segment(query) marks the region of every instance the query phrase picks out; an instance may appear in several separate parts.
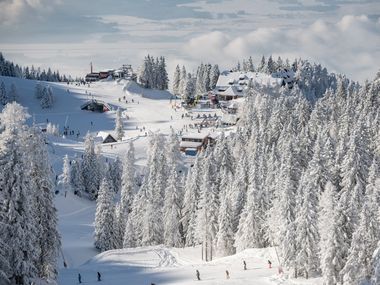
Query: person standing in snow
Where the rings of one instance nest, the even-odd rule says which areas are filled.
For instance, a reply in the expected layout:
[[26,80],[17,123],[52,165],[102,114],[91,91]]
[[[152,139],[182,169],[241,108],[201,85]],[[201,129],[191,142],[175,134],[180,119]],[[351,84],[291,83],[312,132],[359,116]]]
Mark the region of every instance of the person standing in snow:
[[270,260],[268,260],[268,267],[271,268],[272,268],[272,264]]
[[200,278],[200,274],[199,270],[196,270],[196,276],[198,281],[202,280]]
[[81,275],[82,274],[78,273],[78,280],[80,285],[82,283],[81,279]]
[[246,262],[247,261],[243,260],[244,270],[247,270],[247,267]]
[[101,281],[101,276],[100,272],[97,272],[97,275],[98,281]]
[[226,279],[230,279],[229,271],[227,269],[226,272]]

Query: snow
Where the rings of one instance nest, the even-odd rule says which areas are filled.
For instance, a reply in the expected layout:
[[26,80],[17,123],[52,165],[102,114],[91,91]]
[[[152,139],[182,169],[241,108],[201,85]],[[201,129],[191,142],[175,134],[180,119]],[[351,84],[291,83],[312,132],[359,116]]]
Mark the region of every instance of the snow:
[[[273,248],[261,249],[250,249],[229,257],[219,258],[207,263],[201,260],[200,247],[177,249],[179,248],[149,247],[108,251],[100,254],[94,247],[94,219],[96,206],[94,202],[77,196],[70,192],[60,192],[55,198],[55,205],[58,210],[59,228],[62,240],[62,252],[59,262],[59,285],[78,284],[77,275],[81,273],[84,284],[97,284],[96,271],[101,272],[104,285],[132,284],[193,284],[197,282],[209,285],[214,284],[252,284],[253,279],[256,284],[322,284],[321,280],[311,279],[307,281],[300,279],[296,281],[277,275],[278,262]],[[124,118],[125,138],[122,142],[112,143],[113,147],[102,144],[102,155],[111,158],[122,155],[127,151],[129,142],[133,140],[136,150],[137,165],[145,165],[148,136],[152,132],[160,132],[166,135],[170,134],[172,128],[178,132],[186,130],[185,126],[194,123],[190,116],[184,116],[188,111],[175,107],[179,104],[168,91],[149,90],[142,88],[135,83],[127,80],[105,81],[78,86],[59,83],[42,82],[43,86],[51,86],[55,99],[53,107],[48,109],[42,109],[39,100],[34,97],[35,81],[0,76],[0,82],[4,81],[8,92],[12,83],[17,86],[18,102],[27,107],[31,117],[28,123],[44,124],[48,122],[58,125],[61,134],[65,125],[76,133],[65,137],[48,135],[48,147],[53,168],[58,175],[62,172],[63,158],[67,153],[70,159],[83,153],[83,139],[87,132],[93,133],[104,132],[111,133],[114,129],[115,111],[101,113],[82,111],[79,106],[91,99],[103,101],[112,106],[114,111],[119,107],[127,113],[128,119]],[[194,118],[199,114],[216,113],[221,116],[221,110],[193,110],[192,114]],[[195,269],[200,271],[202,282],[195,281]],[[248,267],[247,271],[242,270],[242,260],[246,260]],[[274,269],[267,268],[267,259],[272,261]],[[225,270],[230,272],[231,279],[226,281]],[[210,127],[206,134],[215,133]],[[195,133],[195,135],[204,138],[203,130],[201,134]],[[63,258],[66,262],[67,268],[63,267]],[[226,131],[232,131],[229,127]]]

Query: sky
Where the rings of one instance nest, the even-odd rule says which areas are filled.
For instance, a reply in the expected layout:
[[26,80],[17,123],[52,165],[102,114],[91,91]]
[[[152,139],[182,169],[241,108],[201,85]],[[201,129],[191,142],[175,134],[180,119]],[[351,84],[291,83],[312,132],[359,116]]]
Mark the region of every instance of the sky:
[[221,69],[228,69],[236,65],[237,61],[252,56],[257,64],[263,55],[293,59],[301,57],[323,65],[331,72],[343,73],[353,80],[360,81],[374,78],[376,73],[380,68],[380,0],[182,0],[0,0],[0,50],[6,58],[22,65],[31,65],[58,69],[62,73],[83,77],[89,70],[91,61],[95,70],[110,68],[117,68],[123,64],[132,64],[135,70],[140,66],[145,55],[166,56],[170,79],[177,64],[184,65],[192,72],[200,62],[218,63]]

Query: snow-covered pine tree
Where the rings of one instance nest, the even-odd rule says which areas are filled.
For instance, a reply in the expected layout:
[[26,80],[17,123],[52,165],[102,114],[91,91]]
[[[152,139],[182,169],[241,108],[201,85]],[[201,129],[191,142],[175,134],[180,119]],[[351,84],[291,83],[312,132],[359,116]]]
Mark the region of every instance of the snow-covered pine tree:
[[115,241],[115,235],[114,222],[115,214],[113,200],[114,195],[114,191],[111,186],[111,183],[106,176],[102,181],[100,186],[96,209],[95,218],[95,228],[94,241],[95,247],[101,251],[105,251],[109,250],[114,249]]
[[266,62],[264,55],[263,55],[260,62],[259,66],[257,67],[257,71],[260,72],[265,72]]
[[110,162],[109,166],[109,170],[112,184],[113,188],[115,191],[115,193],[119,193],[121,186],[122,179],[123,167],[122,163],[119,158],[118,156],[114,161]]
[[232,187],[232,174],[227,179],[227,183],[228,184],[224,185],[225,190],[221,193],[222,197],[220,198],[221,202],[219,210],[218,221],[219,225],[218,230],[216,237],[216,244],[217,254],[220,256],[227,256],[231,255],[235,253],[234,240],[234,219],[232,205],[231,201]]
[[133,142],[130,142],[128,151],[123,164],[123,170],[121,180],[121,192],[120,205],[118,209],[119,211],[118,218],[119,216],[119,223],[120,227],[121,237],[124,241],[125,235],[132,234],[126,231],[127,224],[129,217],[129,215],[132,211],[132,205],[134,196],[136,192],[135,177],[135,165],[134,167],[135,160],[134,147]]
[[373,218],[378,215],[378,205],[376,202],[375,206],[370,204],[374,202],[367,198],[361,210],[359,224],[354,233],[348,255],[347,261],[341,273],[343,277],[343,285],[353,285],[369,282],[372,269],[372,256],[377,246],[379,239],[380,228],[379,227],[379,221]]
[[33,242],[36,237],[36,232],[37,222],[34,218],[33,211],[33,191],[28,162],[30,161],[23,143],[25,138],[25,123],[27,115],[23,107],[14,102],[6,106],[1,115],[2,126],[5,128],[0,135],[0,190],[1,188],[0,197],[1,202],[0,215],[1,221],[0,240],[8,246],[7,256],[5,256],[10,267],[10,271],[6,273],[11,284],[29,284],[29,279],[37,276],[36,259]]
[[183,93],[183,100],[186,101],[190,98],[192,98],[196,93],[196,82],[194,77],[189,73],[187,76],[185,87],[185,89]]
[[70,180],[71,188],[76,196],[77,195],[81,197],[82,195],[85,191],[84,181],[82,167],[82,163],[79,158],[75,156],[71,163],[71,182]]
[[54,102],[54,98],[52,90],[53,89],[49,86],[43,88],[42,96],[40,100],[40,104],[42,108],[50,108],[52,107]]
[[372,272],[371,283],[369,284],[376,285],[380,283],[380,241],[373,255],[372,262],[373,267],[372,270],[373,270]]
[[349,147],[344,158],[341,170],[342,180],[339,201],[339,206],[342,207],[343,212],[342,213],[345,220],[345,224],[344,228],[346,233],[348,245],[350,244],[354,230],[358,224],[360,211],[364,201],[364,195],[369,166],[371,162],[368,147],[369,147],[368,140],[366,137],[364,125],[361,125],[355,129],[350,138]]
[[0,85],[0,104],[4,105],[8,102],[7,97],[7,95],[5,85],[3,81],[2,81]]
[[196,235],[196,227],[198,204],[199,200],[201,183],[200,179],[201,171],[200,158],[203,154],[198,154],[192,167],[189,171],[187,177],[185,187],[185,191],[183,203],[183,214],[182,221],[184,229],[185,235],[186,246],[194,246],[197,244]]
[[84,189],[88,194],[90,199],[96,199],[99,188],[101,178],[100,163],[98,160],[98,157],[95,151],[94,137],[89,133],[88,133],[85,138],[84,144],[85,148],[81,165]]
[[344,237],[344,233],[342,230],[339,219],[339,213],[342,209],[336,208],[337,202],[337,192],[335,186],[329,181],[328,181],[320,199],[320,208],[319,212],[318,225],[320,237],[320,241],[319,245],[320,251],[320,266],[322,273],[323,281],[325,285],[333,285],[338,284],[341,280],[340,273],[344,266],[345,261],[345,257],[347,253],[348,247],[347,243]]
[[318,196],[322,191],[322,185],[320,184],[321,176],[319,153],[319,151],[315,151],[313,158],[310,162],[308,168],[304,173],[301,179],[298,192],[301,197],[299,199],[296,215],[296,239],[297,247],[296,264],[297,274],[300,274],[307,278],[313,273],[318,272],[319,266],[319,250],[318,246],[319,238],[319,234],[317,226]]
[[115,129],[117,140],[120,141],[123,139],[124,135],[124,127],[123,123],[122,112],[120,108],[118,108],[116,114],[115,125]]
[[13,82],[10,87],[10,90],[8,96],[8,102],[12,102],[17,101],[18,95],[16,86]]
[[60,184],[64,191],[70,191],[71,189],[71,183],[72,179],[71,174],[71,169],[70,160],[67,154],[64,156],[63,163],[63,171],[61,175],[59,180]]
[[217,64],[214,64],[210,72],[210,83],[209,90],[213,90],[216,86],[220,73],[219,68]]
[[166,175],[164,167],[166,161],[164,155],[163,150],[165,149],[163,145],[164,141],[160,134],[153,137],[153,143],[149,151],[147,164],[149,167],[148,172],[145,176],[142,188],[146,197],[143,216],[142,241],[142,245],[152,245],[161,244],[163,240],[163,215],[162,211],[163,205],[164,191],[166,187]]
[[43,87],[41,83],[39,82],[37,82],[35,88],[35,97],[40,100],[43,96]]
[[216,240],[216,235],[218,231],[218,220],[219,202],[216,181],[214,180],[215,168],[215,161],[212,151],[206,157],[203,168],[203,172],[200,193],[200,198],[198,206],[197,217],[196,234],[198,241],[202,242],[205,253],[205,261],[212,260],[213,251]]
[[[34,218],[38,226],[35,233],[35,240],[38,246],[33,248],[36,255],[36,262],[35,260],[38,277],[47,280],[55,280],[57,277],[57,261],[61,244],[60,241],[60,236],[57,229],[58,220],[57,213],[53,200],[54,186],[52,179],[53,174],[44,140],[40,131],[38,128],[32,128],[28,133],[27,147],[30,160],[29,168],[31,177],[30,183],[34,189],[34,193],[33,197],[35,206],[33,208],[34,214]],[[69,179],[65,182],[69,185]]]
[[251,162],[252,162],[249,168],[249,182],[247,192],[247,200],[241,213],[239,221],[238,229],[235,236],[235,245],[238,251],[244,250],[249,247],[263,247],[267,245],[266,236],[264,228],[265,222],[265,196],[260,185],[261,184],[260,180],[258,160],[260,153],[256,150],[252,155]]
[[179,65],[177,65],[174,73],[173,80],[173,84],[172,88],[173,90],[173,94],[176,95],[176,96],[181,94],[180,88],[181,80],[181,71]]
[[188,78],[185,66],[182,66],[180,77],[179,91],[178,89],[178,91],[181,96],[183,96],[185,92],[187,83],[187,76]]
[[248,187],[248,172],[249,168],[248,161],[246,155],[241,155],[240,159],[237,160],[238,162],[236,173],[232,182],[232,189],[231,193],[232,201],[233,221],[234,225],[233,230],[235,234],[237,230],[240,218],[240,216],[245,206],[247,197]]
[[181,204],[181,196],[179,184],[179,177],[177,173],[176,166],[175,164],[171,164],[170,173],[167,187],[165,191],[164,214],[164,245],[172,247],[181,247],[183,244],[183,242],[181,216],[182,205]]

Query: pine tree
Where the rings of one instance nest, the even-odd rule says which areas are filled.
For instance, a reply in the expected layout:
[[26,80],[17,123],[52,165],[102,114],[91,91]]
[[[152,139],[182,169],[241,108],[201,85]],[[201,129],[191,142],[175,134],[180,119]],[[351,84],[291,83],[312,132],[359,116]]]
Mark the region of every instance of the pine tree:
[[120,189],[121,189],[122,177],[123,167],[122,163],[119,158],[118,156],[114,161],[109,164],[109,168],[112,185],[112,186],[115,191],[115,193],[119,193]]
[[37,82],[35,88],[35,97],[40,100],[43,96],[43,89],[44,89],[40,82]]
[[12,83],[10,89],[8,96],[8,102],[12,102],[17,101],[18,95],[16,87],[14,83]]
[[206,261],[212,260],[212,254],[216,236],[218,229],[218,215],[219,203],[216,182],[213,180],[214,174],[215,161],[212,152],[207,157],[203,168],[203,172],[201,188],[200,193],[200,199],[197,213],[197,217],[196,234],[199,241],[203,243],[204,248],[206,256]]
[[185,191],[183,203],[183,216],[182,221],[186,235],[185,238],[186,242],[186,246],[194,246],[197,244],[196,237],[196,227],[198,204],[199,200],[201,183],[200,180],[201,171],[200,158],[200,153],[196,158],[193,166],[191,170],[188,174],[185,186]]
[[[231,196],[231,187],[227,186],[221,199],[221,204],[219,210],[218,222],[219,224],[218,228],[218,232],[216,236],[216,245],[217,251],[219,256],[226,256],[231,255],[235,253],[234,240],[234,226],[233,213],[230,196]],[[227,179],[229,184],[230,186],[232,182],[232,175]]]
[[215,64],[212,68],[210,72],[210,83],[209,90],[213,90],[216,86],[220,73],[219,68],[217,64]]
[[27,115],[22,107],[16,103],[6,105],[1,115],[2,125],[5,129],[0,135],[0,189],[2,189],[0,196],[1,204],[0,213],[1,223],[0,240],[8,246],[7,256],[6,257],[10,270],[7,274],[11,283],[28,284],[30,278],[37,277],[36,257],[33,245],[35,237],[37,222],[34,218],[33,211],[33,189],[30,180],[31,178],[28,164],[29,160],[24,144],[19,142],[25,142],[25,123]]
[[182,209],[181,200],[180,189],[178,185],[179,179],[176,169],[174,164],[172,164],[169,177],[168,186],[165,191],[164,216],[164,241],[165,245],[172,247],[181,247],[183,243],[182,232],[181,234],[182,225],[180,221],[181,219],[181,207]]
[[[36,268],[38,273],[38,277],[45,279],[55,280],[57,276],[57,261],[61,244],[60,241],[60,236],[57,230],[58,219],[53,199],[54,188],[54,184],[52,180],[52,172],[48,154],[45,145],[45,141],[41,134],[40,130],[36,128],[32,128],[29,133],[28,147],[30,159],[30,163],[29,168],[31,172],[31,183],[35,191],[33,197],[35,206],[33,207],[34,215],[38,227],[35,232],[35,237],[38,247],[34,247],[34,253],[36,255]],[[69,184],[69,180],[66,180],[67,184]]]
[[177,65],[174,73],[173,80],[173,94],[176,95],[180,95],[181,93],[180,89],[181,79],[181,71],[179,65]]
[[100,186],[98,199],[97,200],[97,204],[95,216],[95,247],[101,251],[105,251],[113,249],[115,244],[114,238],[114,221],[115,215],[113,202],[113,198],[114,192],[111,186],[110,187],[110,182],[107,178],[103,178]]
[[121,181],[121,194],[119,210],[119,221],[121,236],[121,238],[125,239],[125,236],[132,233],[126,230],[128,221],[129,220],[129,216],[132,211],[132,205],[134,196],[136,191],[135,178],[135,165],[134,167],[135,160],[134,147],[133,142],[130,142],[128,151],[126,157],[124,161],[123,170]]
[[71,165],[71,180],[70,185],[71,183],[71,188],[74,192],[75,195],[82,196],[85,190],[83,174],[82,168],[82,164],[78,157],[76,157],[72,160]]
[[320,237],[320,256],[322,276],[325,285],[333,285],[337,284],[341,281],[340,277],[340,273],[344,266],[344,260],[348,247],[344,237],[340,223],[339,216],[340,209],[336,208],[337,202],[336,193],[336,189],[330,181],[325,185],[325,190],[322,195],[320,201],[320,206],[318,226]]
[[89,194],[90,199],[96,199],[99,188],[101,178],[101,174],[100,167],[97,155],[96,156],[95,149],[94,138],[88,133],[85,138],[85,143],[84,141],[85,148],[83,156],[83,160],[81,164],[82,175],[83,179],[84,190]]
[[60,176],[60,183],[65,191],[70,191],[71,189],[71,180],[72,182],[71,174],[71,170],[70,161],[68,155],[66,154],[63,160],[63,172]]
[[120,108],[118,108],[116,114],[115,125],[115,129],[117,140],[122,141],[123,137],[124,137],[124,129],[122,116],[122,112]]
[[7,97],[5,86],[4,82],[2,81],[0,85],[0,104],[4,105],[8,102]]
[[50,108],[52,107],[54,102],[54,98],[53,94],[52,89],[49,85],[48,87],[44,87],[42,92],[42,96],[40,100],[40,104],[42,108]]
[[372,210],[376,209],[371,204],[370,206],[371,201],[367,200],[364,204],[361,211],[359,224],[353,235],[352,241],[348,256],[347,261],[341,273],[343,276],[343,285],[350,285],[359,284],[362,282],[369,281],[371,273],[371,262],[372,256],[377,246],[379,239],[379,221],[373,218],[378,214]]
[[187,78],[188,78],[185,66],[182,66],[180,77],[179,91],[178,89],[178,91],[181,96],[185,96],[184,95],[186,89],[187,83]]

